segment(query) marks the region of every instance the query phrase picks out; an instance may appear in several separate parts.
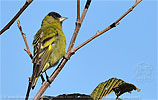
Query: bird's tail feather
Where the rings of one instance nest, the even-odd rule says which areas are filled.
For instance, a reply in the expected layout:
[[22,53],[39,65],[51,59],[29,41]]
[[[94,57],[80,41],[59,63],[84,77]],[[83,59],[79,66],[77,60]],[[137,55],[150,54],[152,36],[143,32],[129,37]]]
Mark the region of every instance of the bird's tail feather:
[[34,80],[32,82],[32,88],[33,90],[37,82],[38,78],[37,76],[35,79],[34,77]]
[[38,79],[38,77],[36,77],[37,71],[38,66],[37,68],[37,66],[39,65],[34,64],[33,69],[33,73],[31,79],[31,86],[33,90],[35,86]]
[[[35,79],[36,72],[35,67],[35,63],[33,66],[33,71],[31,79],[29,82],[29,83],[26,96],[25,100],[27,100],[29,96],[31,89],[32,87],[32,90],[35,86],[35,80],[37,83],[37,79],[39,78]],[[33,85],[34,85],[34,86],[33,87]]]

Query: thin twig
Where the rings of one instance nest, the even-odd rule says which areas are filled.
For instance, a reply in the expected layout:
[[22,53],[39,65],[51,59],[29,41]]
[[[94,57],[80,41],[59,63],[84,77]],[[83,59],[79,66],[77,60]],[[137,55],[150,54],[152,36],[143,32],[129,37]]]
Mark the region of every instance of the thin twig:
[[73,52],[75,52],[88,43],[93,40],[97,37],[109,30],[117,26],[122,19],[136,7],[142,0],[137,0],[133,6],[124,14],[117,20],[112,24],[100,32],[99,31],[93,36],[89,39],[80,45],[73,49]]
[[80,19],[80,0],[77,0],[77,21],[81,20]]
[[32,84],[32,80],[30,76],[29,79],[29,83],[26,95],[25,100],[28,100],[31,89]]
[[22,36],[26,46],[26,49],[24,49],[30,57],[32,60],[33,57],[31,53],[26,39],[26,35],[23,33],[22,28],[20,24],[20,23],[19,19],[17,22],[19,30],[20,30]]
[[[67,58],[66,60],[65,58],[62,59],[62,60],[51,76],[50,75],[49,81],[52,83],[56,77],[65,65],[68,60],[67,59],[68,59],[72,56],[71,50],[73,47],[77,36],[82,23],[84,18],[85,18],[85,16],[91,2],[91,0],[87,0],[86,5],[82,14],[82,16],[79,22],[77,22],[75,30],[70,43],[69,48],[65,56]],[[38,100],[46,90],[49,86],[51,84],[48,82],[44,82],[41,87],[37,94],[36,95],[33,100]]]
[[[30,57],[32,60],[33,57],[31,53],[26,39],[26,35],[23,33],[22,28],[20,24],[20,23],[19,19],[17,22],[19,30],[20,30],[22,36],[26,46],[26,49],[24,49]],[[26,100],[28,100],[29,95],[31,88],[32,84],[31,83],[31,78],[29,76],[29,83],[26,96],[25,99]]]
[[84,19],[88,9],[91,2],[91,0],[87,0],[85,7],[81,16],[80,20],[75,23],[77,23],[76,26],[74,33],[69,46],[68,51],[70,51],[73,47],[77,36],[80,29],[82,23]]
[[23,12],[31,3],[33,0],[27,0],[23,6],[19,11],[12,19],[0,32],[0,35],[8,29],[10,28],[10,27],[15,21]]

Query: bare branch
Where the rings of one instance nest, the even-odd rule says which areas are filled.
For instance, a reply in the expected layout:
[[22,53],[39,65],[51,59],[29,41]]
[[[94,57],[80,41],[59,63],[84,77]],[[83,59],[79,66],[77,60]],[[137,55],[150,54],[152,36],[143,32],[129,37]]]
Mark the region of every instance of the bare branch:
[[143,0],[136,0],[135,4],[123,15],[114,23],[117,23],[129,13]]
[[26,39],[26,35],[23,33],[22,28],[20,24],[20,23],[19,19],[17,22],[19,30],[20,30],[22,36],[26,46],[26,49],[24,49],[30,57],[32,60],[33,57],[31,53]]
[[91,2],[91,0],[87,0],[86,4],[81,17],[79,21],[75,22],[77,23],[76,26],[74,33],[69,46],[68,51],[70,51],[73,47],[77,36],[80,29],[82,23],[84,19],[88,9]]
[[[91,2],[91,0],[87,0],[86,5],[83,12],[80,20],[78,21],[80,22],[77,22],[75,30],[69,46],[69,48],[65,56],[65,59],[64,57],[60,63],[51,76],[50,75],[49,81],[52,83],[62,69],[65,65],[68,60],[72,55],[71,50],[73,47],[77,36],[82,23],[84,18],[85,18],[85,16]],[[49,86],[51,84],[48,82],[44,82],[41,87],[37,94],[36,95],[33,100],[38,100],[46,90]]]
[[134,5],[124,14],[117,20],[112,24],[100,32],[99,31],[92,37],[80,45],[73,49],[73,52],[75,52],[88,43],[97,37],[111,29],[117,26],[118,24],[119,26],[119,22],[128,14],[143,0],[138,0],[140,1],[136,1]]
[[8,29],[10,28],[10,27],[15,21],[23,12],[31,3],[33,0],[27,0],[23,6],[19,11],[12,19],[0,32],[0,35]]
[[[30,57],[32,60],[33,57],[31,53],[26,39],[26,35],[23,33],[22,28],[20,24],[20,23],[19,19],[17,22],[19,30],[20,30],[22,36],[26,46],[26,49],[24,49]],[[26,100],[28,100],[30,91],[31,89],[31,84],[32,86],[31,82],[31,78],[29,76],[29,83],[26,96],[25,99]]]

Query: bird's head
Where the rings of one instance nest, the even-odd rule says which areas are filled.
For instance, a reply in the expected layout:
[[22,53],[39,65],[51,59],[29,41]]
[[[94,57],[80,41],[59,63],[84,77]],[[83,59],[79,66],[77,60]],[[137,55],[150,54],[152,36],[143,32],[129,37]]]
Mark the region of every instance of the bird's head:
[[42,25],[46,24],[47,25],[58,25],[58,24],[62,25],[62,22],[67,19],[69,19],[67,17],[63,17],[59,14],[55,12],[50,12],[43,20]]
[[62,22],[67,19],[69,19],[67,17],[63,17],[59,14],[55,12],[51,12],[47,15],[53,17],[54,19],[59,21]]

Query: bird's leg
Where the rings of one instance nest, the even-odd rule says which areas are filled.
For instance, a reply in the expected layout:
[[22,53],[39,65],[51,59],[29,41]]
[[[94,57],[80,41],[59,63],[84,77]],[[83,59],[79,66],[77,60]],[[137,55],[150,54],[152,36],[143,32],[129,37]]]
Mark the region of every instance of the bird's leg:
[[41,73],[42,84],[43,84],[45,80],[42,74]]
[[49,77],[46,72],[45,70],[45,73],[47,81],[48,82],[51,84],[50,80],[49,82]]

